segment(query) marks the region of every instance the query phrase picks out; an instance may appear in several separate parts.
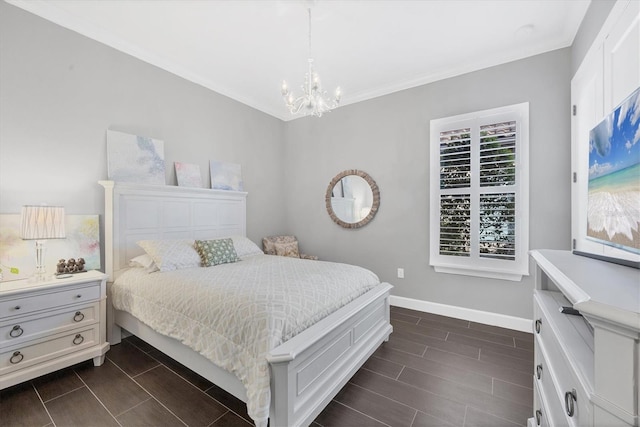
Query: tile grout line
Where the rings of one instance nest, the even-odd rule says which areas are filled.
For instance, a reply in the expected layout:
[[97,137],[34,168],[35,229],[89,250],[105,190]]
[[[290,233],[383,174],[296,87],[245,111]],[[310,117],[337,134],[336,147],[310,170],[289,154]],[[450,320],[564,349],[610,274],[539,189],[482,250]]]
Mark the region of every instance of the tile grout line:
[[512,420],[514,419],[509,419],[495,414],[487,412],[479,407],[473,405],[469,405],[466,407],[470,407],[493,417],[509,423],[515,425],[519,422]]
[[468,405],[465,405],[465,413],[463,418],[463,422],[462,426],[464,427],[466,425],[466,421],[469,407]]
[[[87,389],[94,397],[98,402],[107,412],[113,419],[117,424],[118,426],[122,427],[122,425],[111,412],[102,401],[93,391],[86,383],[76,371],[77,370],[73,369],[73,372]],[[106,356],[103,363],[107,362]]]
[[[419,409],[409,405],[407,403],[403,402],[397,400],[379,393],[376,391],[359,385],[349,381],[349,384],[381,397],[392,401],[401,405],[415,410],[424,413],[428,415],[444,422],[450,423],[424,410]],[[403,384],[412,388],[423,391],[429,394],[454,402],[456,402],[447,397],[433,392],[428,390],[422,389],[413,385],[406,383],[398,381]]]
[[[214,386],[218,387],[220,387],[212,383],[213,385],[209,387],[206,390],[202,391],[225,408],[230,412],[232,413],[241,419],[247,422],[249,422],[244,416],[238,413],[232,409],[228,407],[221,402],[216,399],[208,393],[206,391],[211,390]],[[246,403],[241,401],[240,402],[246,405]],[[250,423],[250,424],[253,423],[253,419]],[[234,398],[236,397],[232,395]],[[187,381],[189,380],[184,379]]]
[[[397,375],[395,379],[394,377],[394,380],[399,381],[399,378],[405,369],[406,367],[406,365],[402,365],[402,367],[400,371]],[[370,370],[370,371],[375,373],[375,372]],[[365,367],[364,369],[366,369]]]
[[83,385],[83,386],[77,387],[73,389],[59,395],[47,400],[47,401],[42,400],[43,404],[45,404],[53,401],[65,396],[78,390],[87,386]]
[[33,389],[38,397],[41,403],[43,408],[47,414],[51,422],[54,426],[54,427],[57,425],[56,424],[51,415],[46,405],[37,389],[33,383],[33,381],[30,381],[30,384]]
[[418,412],[418,410],[415,410],[415,412],[412,420],[410,426],[412,427],[414,424],[416,420]]
[[[479,371],[461,368],[456,366],[425,358],[425,360],[451,368],[460,370],[479,376],[486,377],[492,380],[493,376]],[[458,385],[467,386],[465,383],[453,380],[447,377],[429,372],[423,370],[412,366],[403,365],[403,371],[406,366],[417,371]],[[499,381],[516,386],[528,389],[533,389],[526,386],[502,379],[497,378]],[[398,364],[399,363],[389,359],[378,355],[377,358],[389,362]],[[398,349],[393,349],[393,350],[415,357],[421,357]],[[391,378],[386,375],[380,373],[370,369],[363,368],[376,374]],[[480,391],[485,393],[487,392],[473,387],[469,388]],[[466,357],[470,360],[477,360],[475,358]],[[523,373],[519,371],[514,371],[517,373]],[[450,353],[453,354],[460,356],[455,353]],[[479,361],[485,363],[489,362]],[[442,351],[448,353],[450,352]]]
[[215,425],[215,423],[231,411],[229,410],[228,410],[225,412],[217,418],[212,422],[207,425],[207,427],[209,427]]
[[[179,373],[163,363],[148,353],[152,352],[146,353],[150,357],[157,361],[160,365],[164,367],[168,370],[173,373],[196,389],[205,394],[209,398],[213,400],[219,404],[227,410],[227,412],[231,412],[243,420],[247,421],[243,416],[237,413],[219,401],[209,394],[208,395],[207,390],[210,390],[216,384],[214,384],[207,380],[207,381],[213,385],[203,390],[201,389]],[[156,349],[156,351],[162,353],[161,351]],[[146,371],[147,372],[155,368],[151,368],[150,370]],[[221,417],[225,415],[223,414]],[[216,421],[220,418],[219,417]]]
[[148,395],[150,396],[146,399],[135,405],[134,406],[127,409],[116,415],[115,418],[119,417],[129,412],[147,402],[153,399],[153,397],[152,395]]
[[[156,349],[146,352],[134,344],[129,343],[157,362],[159,365],[149,369],[136,375],[136,377],[152,370],[160,366],[161,366],[174,374],[200,392],[206,395],[210,399],[217,403],[228,411],[224,413],[214,421],[214,423],[228,412],[230,412],[237,416],[244,421],[248,421],[244,417],[222,403],[206,392],[213,387],[211,386],[204,390],[201,389],[177,372],[150,354],[154,351],[162,352]],[[187,425],[184,421],[159,401],[156,397],[137,382],[133,376],[130,376],[130,378],[164,407],[184,424]],[[127,375],[118,365],[113,362],[117,367]]]
[[[107,359],[118,369],[131,379],[131,380],[143,390],[160,405],[164,408],[184,425],[187,426],[189,425],[186,423],[171,410],[159,400],[148,390],[139,383],[134,377],[130,375],[114,362],[109,359]],[[148,372],[160,366],[165,366],[161,364],[153,368],[147,370],[144,372]],[[137,376],[142,374],[138,374]]]
[[[364,413],[341,402],[334,399],[331,400],[334,402],[340,405],[350,409],[368,418],[378,422],[386,426],[391,427],[390,425],[368,414]],[[352,385],[356,385],[354,384],[352,383]],[[407,406],[409,405],[405,405],[403,406]]]

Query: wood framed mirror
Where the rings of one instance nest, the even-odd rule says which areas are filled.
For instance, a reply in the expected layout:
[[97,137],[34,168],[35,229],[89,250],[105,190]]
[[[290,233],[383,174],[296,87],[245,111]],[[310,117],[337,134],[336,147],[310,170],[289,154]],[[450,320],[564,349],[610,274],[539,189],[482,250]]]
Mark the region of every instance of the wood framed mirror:
[[327,211],[332,220],[344,228],[359,228],[369,223],[375,216],[379,208],[380,202],[380,193],[377,185],[370,175],[363,171],[354,169],[341,172],[334,177],[328,185],[325,197]]

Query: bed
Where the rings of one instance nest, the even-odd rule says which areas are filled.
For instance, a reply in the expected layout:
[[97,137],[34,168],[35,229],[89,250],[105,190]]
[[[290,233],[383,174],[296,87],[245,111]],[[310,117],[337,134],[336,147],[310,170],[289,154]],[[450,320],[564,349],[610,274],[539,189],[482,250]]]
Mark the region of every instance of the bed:
[[[275,427],[309,425],[383,341],[387,340],[392,330],[389,320],[389,296],[392,285],[376,282],[341,306],[267,352],[265,365],[268,372],[268,414],[270,425]],[[105,272],[110,276],[108,293],[113,302],[113,282],[132,274],[129,261],[145,253],[136,243],[142,240],[153,241],[184,239],[216,239],[229,236],[246,236],[246,193],[182,187],[146,185],[100,181],[105,193]],[[113,345],[120,342],[122,329],[139,337],[243,401],[248,402],[247,388],[239,377],[213,363],[210,354],[192,349],[193,343],[159,332],[127,311],[118,310],[108,303],[107,321],[109,342]],[[259,264],[282,257],[257,255],[242,260],[246,265]],[[292,260],[303,262],[304,269],[320,268],[316,261]],[[253,418],[258,426],[266,425],[266,418],[259,416]]]

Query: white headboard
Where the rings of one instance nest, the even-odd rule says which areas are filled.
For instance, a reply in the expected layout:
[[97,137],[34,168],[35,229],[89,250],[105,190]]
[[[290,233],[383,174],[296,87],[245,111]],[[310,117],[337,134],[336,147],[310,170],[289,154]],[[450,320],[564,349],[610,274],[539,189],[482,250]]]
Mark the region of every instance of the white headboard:
[[109,181],[98,181],[105,189],[105,273],[109,275],[109,281],[113,281],[123,269],[127,268],[130,259],[144,252],[137,246],[136,241],[148,239],[177,239],[181,238],[206,239],[230,236],[246,236],[246,192],[214,190],[210,189],[128,183]]

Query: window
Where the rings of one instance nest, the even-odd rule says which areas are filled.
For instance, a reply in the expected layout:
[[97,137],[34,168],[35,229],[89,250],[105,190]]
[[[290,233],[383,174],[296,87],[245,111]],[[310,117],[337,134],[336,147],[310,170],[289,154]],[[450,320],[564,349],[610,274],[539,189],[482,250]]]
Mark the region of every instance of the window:
[[430,178],[431,182],[430,263],[437,272],[451,273],[512,280],[520,280],[528,271],[528,102],[510,106],[431,121]]

